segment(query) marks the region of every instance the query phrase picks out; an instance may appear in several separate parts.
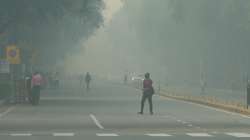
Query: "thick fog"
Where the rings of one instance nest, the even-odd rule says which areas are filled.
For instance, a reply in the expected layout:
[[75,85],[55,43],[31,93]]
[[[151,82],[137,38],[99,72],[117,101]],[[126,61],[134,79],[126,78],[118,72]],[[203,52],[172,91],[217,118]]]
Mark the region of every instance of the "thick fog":
[[208,87],[242,89],[245,85],[247,75],[250,69],[249,60],[250,44],[249,40],[250,30],[250,1],[246,0],[126,0],[113,2],[110,0],[108,4],[115,9],[109,11],[109,20],[100,28],[85,42],[82,45],[81,51],[73,55],[67,57],[66,63],[67,72],[83,73],[89,71],[98,75],[106,76],[109,75],[122,78],[125,73],[135,74],[138,75],[149,71],[155,81],[170,85],[176,85],[199,86],[201,82],[205,81]]
[[65,54],[77,52],[81,44],[81,40],[86,40],[98,28],[103,24],[103,20],[102,11],[104,7],[104,2],[101,0],[73,0],[75,1],[61,0],[8,0],[4,1],[1,1],[0,10],[0,54],[4,54],[4,48],[10,44],[14,44],[21,49],[22,62],[28,66],[32,59],[32,64],[45,69],[46,70],[65,57]]

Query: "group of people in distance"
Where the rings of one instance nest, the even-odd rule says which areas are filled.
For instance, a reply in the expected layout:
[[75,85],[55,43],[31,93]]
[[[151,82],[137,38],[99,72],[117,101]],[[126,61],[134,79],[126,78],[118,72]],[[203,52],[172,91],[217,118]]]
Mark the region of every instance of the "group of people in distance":
[[[29,101],[30,101],[32,105],[37,105],[39,104],[40,94],[41,87],[43,82],[43,78],[41,74],[39,72],[35,72],[29,79],[27,76],[26,81],[27,88],[29,91]],[[148,100],[149,106],[150,114],[153,115],[153,107],[152,96],[154,95],[155,91],[154,92],[153,82],[150,77],[150,74],[148,73],[145,74],[145,78],[143,81],[142,96],[141,101],[141,105],[140,112],[137,113],[142,115],[144,112],[144,105],[146,100]],[[87,92],[90,88],[90,83],[92,79],[90,74],[88,71],[85,76],[85,78],[82,74],[80,77],[80,83],[81,87],[83,85],[83,81],[85,81]],[[127,83],[127,75],[124,82]]]
[[26,76],[26,83],[26,87],[28,94],[28,98],[29,102],[33,105],[37,105],[39,104],[40,96],[40,91],[43,83],[44,83],[42,75],[38,72],[34,72],[34,73],[31,77],[30,75]]

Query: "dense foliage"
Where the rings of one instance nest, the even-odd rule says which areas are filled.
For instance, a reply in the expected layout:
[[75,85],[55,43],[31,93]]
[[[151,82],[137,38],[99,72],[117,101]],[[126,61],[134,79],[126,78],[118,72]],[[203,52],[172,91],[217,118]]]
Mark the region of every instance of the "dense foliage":
[[75,47],[80,44],[81,40],[86,38],[93,33],[95,29],[99,27],[103,23],[102,10],[104,4],[102,0],[4,0],[0,2],[0,43],[1,47],[8,45],[10,43],[14,43],[18,45],[18,47],[22,48],[23,54],[22,56],[27,59],[35,51],[38,56],[37,61],[42,62],[48,63],[49,62],[53,63],[57,60],[62,58],[67,53],[74,50]]
[[138,40],[145,47],[149,49],[152,56],[158,56],[156,62],[166,66],[169,71],[169,77],[175,80],[178,79],[183,81],[187,80],[191,83],[197,83],[199,80],[200,70],[204,71],[206,79],[210,85],[218,86],[221,83],[224,87],[225,82],[228,85],[233,84],[244,86],[245,78],[250,69],[250,65],[249,62],[250,58],[249,54],[250,50],[249,46],[250,42],[249,38],[250,34],[250,0],[153,0],[135,0],[132,2],[129,0],[125,0],[126,10],[128,12],[129,22],[132,29],[136,31]]

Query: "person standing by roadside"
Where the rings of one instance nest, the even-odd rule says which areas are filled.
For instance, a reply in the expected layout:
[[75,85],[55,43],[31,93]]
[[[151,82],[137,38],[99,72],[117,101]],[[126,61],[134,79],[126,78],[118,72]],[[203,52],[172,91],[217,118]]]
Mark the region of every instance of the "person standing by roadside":
[[39,103],[40,97],[40,93],[42,82],[43,82],[42,77],[38,72],[35,72],[33,76],[32,77],[32,82],[31,80],[32,86],[32,100],[31,98],[32,102],[32,105],[38,105]]
[[150,78],[150,74],[148,73],[145,74],[145,79],[143,81],[143,92],[141,102],[141,111],[137,113],[142,115],[143,113],[145,100],[148,99],[150,110],[150,114],[153,115],[153,108],[152,97],[154,93],[153,82]]
[[126,86],[128,79],[128,75],[126,73],[124,76],[124,83]]
[[55,88],[57,88],[58,90],[60,83],[59,76],[59,72],[56,72],[55,75],[55,80],[54,78],[55,82],[54,80],[55,84]]
[[90,76],[89,72],[87,72],[85,77],[86,87],[87,92],[90,88],[91,74]]

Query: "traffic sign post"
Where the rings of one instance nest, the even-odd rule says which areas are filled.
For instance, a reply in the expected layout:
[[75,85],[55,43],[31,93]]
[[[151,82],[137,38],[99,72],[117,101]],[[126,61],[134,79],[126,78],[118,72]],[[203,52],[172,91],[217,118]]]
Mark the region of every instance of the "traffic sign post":
[[10,73],[10,65],[8,61],[6,60],[0,60],[0,74],[6,74]]
[[[15,97],[16,93],[19,93],[18,88],[17,90],[16,85],[17,81],[21,79],[22,77],[22,72],[21,65],[20,48],[19,48],[14,44],[10,44],[10,45],[6,47],[6,61],[8,62],[9,66],[9,83],[10,89],[9,93],[10,101],[13,102],[15,101]],[[6,66],[5,69],[6,71]]]
[[21,63],[20,54],[20,49],[18,48],[14,45],[10,46],[9,45],[6,49],[6,57],[7,61],[11,64],[20,64]]

